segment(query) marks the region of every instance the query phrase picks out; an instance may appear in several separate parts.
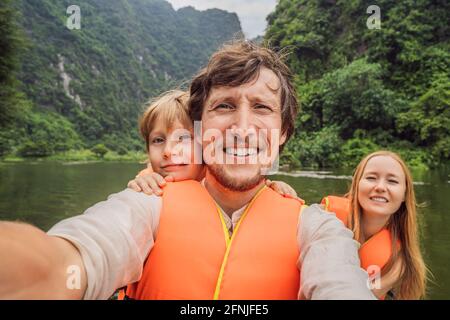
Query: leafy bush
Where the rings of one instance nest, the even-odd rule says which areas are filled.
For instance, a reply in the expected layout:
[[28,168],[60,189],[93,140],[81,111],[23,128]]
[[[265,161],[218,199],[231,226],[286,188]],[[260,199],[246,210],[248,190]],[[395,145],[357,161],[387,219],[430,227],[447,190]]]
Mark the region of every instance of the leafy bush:
[[294,157],[300,162],[302,166],[313,167],[330,167],[339,165],[339,148],[342,142],[337,133],[337,127],[327,127],[317,132],[307,133],[303,133],[293,137],[289,141],[285,151],[290,157]]
[[97,155],[98,157],[103,158],[105,155],[109,150],[110,149],[106,148],[104,144],[98,144],[91,148],[91,151]]
[[367,155],[373,152],[382,149],[369,139],[361,138],[356,137],[348,140],[342,145],[340,156],[341,161],[343,167],[354,167]]

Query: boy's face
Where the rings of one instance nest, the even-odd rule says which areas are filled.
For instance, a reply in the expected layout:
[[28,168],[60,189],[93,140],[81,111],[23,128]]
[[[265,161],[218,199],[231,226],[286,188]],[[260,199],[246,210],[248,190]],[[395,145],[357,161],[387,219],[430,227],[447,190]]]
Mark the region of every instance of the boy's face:
[[178,121],[172,124],[167,124],[158,119],[153,129],[150,133],[149,146],[149,157],[153,170],[164,177],[171,175],[176,181],[192,179],[197,180],[201,178],[203,174],[203,165],[199,164],[194,164],[193,157],[193,147],[192,130],[185,127]]

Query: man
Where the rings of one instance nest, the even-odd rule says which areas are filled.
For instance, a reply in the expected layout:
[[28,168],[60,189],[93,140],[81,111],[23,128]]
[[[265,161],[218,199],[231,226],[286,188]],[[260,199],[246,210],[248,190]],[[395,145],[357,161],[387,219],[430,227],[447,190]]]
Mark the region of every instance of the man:
[[[0,264],[0,298],[43,298],[106,299],[118,288],[130,284],[125,292],[128,298],[137,299],[374,299],[367,285],[367,274],[359,267],[358,244],[352,239],[352,235],[335,216],[324,212],[316,205],[303,209],[297,200],[285,198],[264,186],[264,165],[261,161],[251,162],[252,158],[284,145],[293,132],[297,105],[288,69],[276,53],[246,42],[226,46],[212,56],[207,66],[192,80],[189,105],[191,118],[202,122],[202,149],[207,168],[204,182],[186,181],[167,184],[163,197],[150,196],[127,189],[90,208],[82,215],[61,221],[46,234],[31,226],[12,223],[0,223],[0,253],[2,257]],[[80,273],[79,289],[68,284],[67,269]],[[272,160],[277,154],[271,153]]]

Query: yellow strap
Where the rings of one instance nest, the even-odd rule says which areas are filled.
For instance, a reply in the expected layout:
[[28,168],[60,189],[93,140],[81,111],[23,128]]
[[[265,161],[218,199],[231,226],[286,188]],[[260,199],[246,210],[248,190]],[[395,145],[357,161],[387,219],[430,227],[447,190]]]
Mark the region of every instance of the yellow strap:
[[325,211],[329,211],[329,198],[327,197],[325,197]]
[[222,263],[215,289],[213,300],[218,300],[225,267],[226,266],[232,243],[239,228],[241,223],[244,219],[253,203],[266,187],[265,184],[256,194],[247,206],[245,210],[232,233],[231,238],[229,236],[228,228],[227,228],[219,206],[216,204],[220,218],[222,223],[223,229],[225,235],[226,247],[226,251]]

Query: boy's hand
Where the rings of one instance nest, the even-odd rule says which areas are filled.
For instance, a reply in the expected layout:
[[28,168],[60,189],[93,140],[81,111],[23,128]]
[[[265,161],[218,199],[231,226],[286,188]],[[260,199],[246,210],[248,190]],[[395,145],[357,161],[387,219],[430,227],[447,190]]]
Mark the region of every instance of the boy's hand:
[[154,194],[160,197],[163,193],[162,189],[166,184],[166,182],[172,182],[174,181],[173,177],[169,175],[164,178],[158,173],[152,172],[152,173],[140,175],[136,176],[136,178],[128,182],[127,187],[132,189],[138,192],[143,192],[149,195]]
[[298,197],[296,192],[291,186],[286,183],[282,181],[272,181],[268,179],[266,179],[266,185],[271,188],[275,191],[277,192],[281,195],[289,197],[296,198]]

